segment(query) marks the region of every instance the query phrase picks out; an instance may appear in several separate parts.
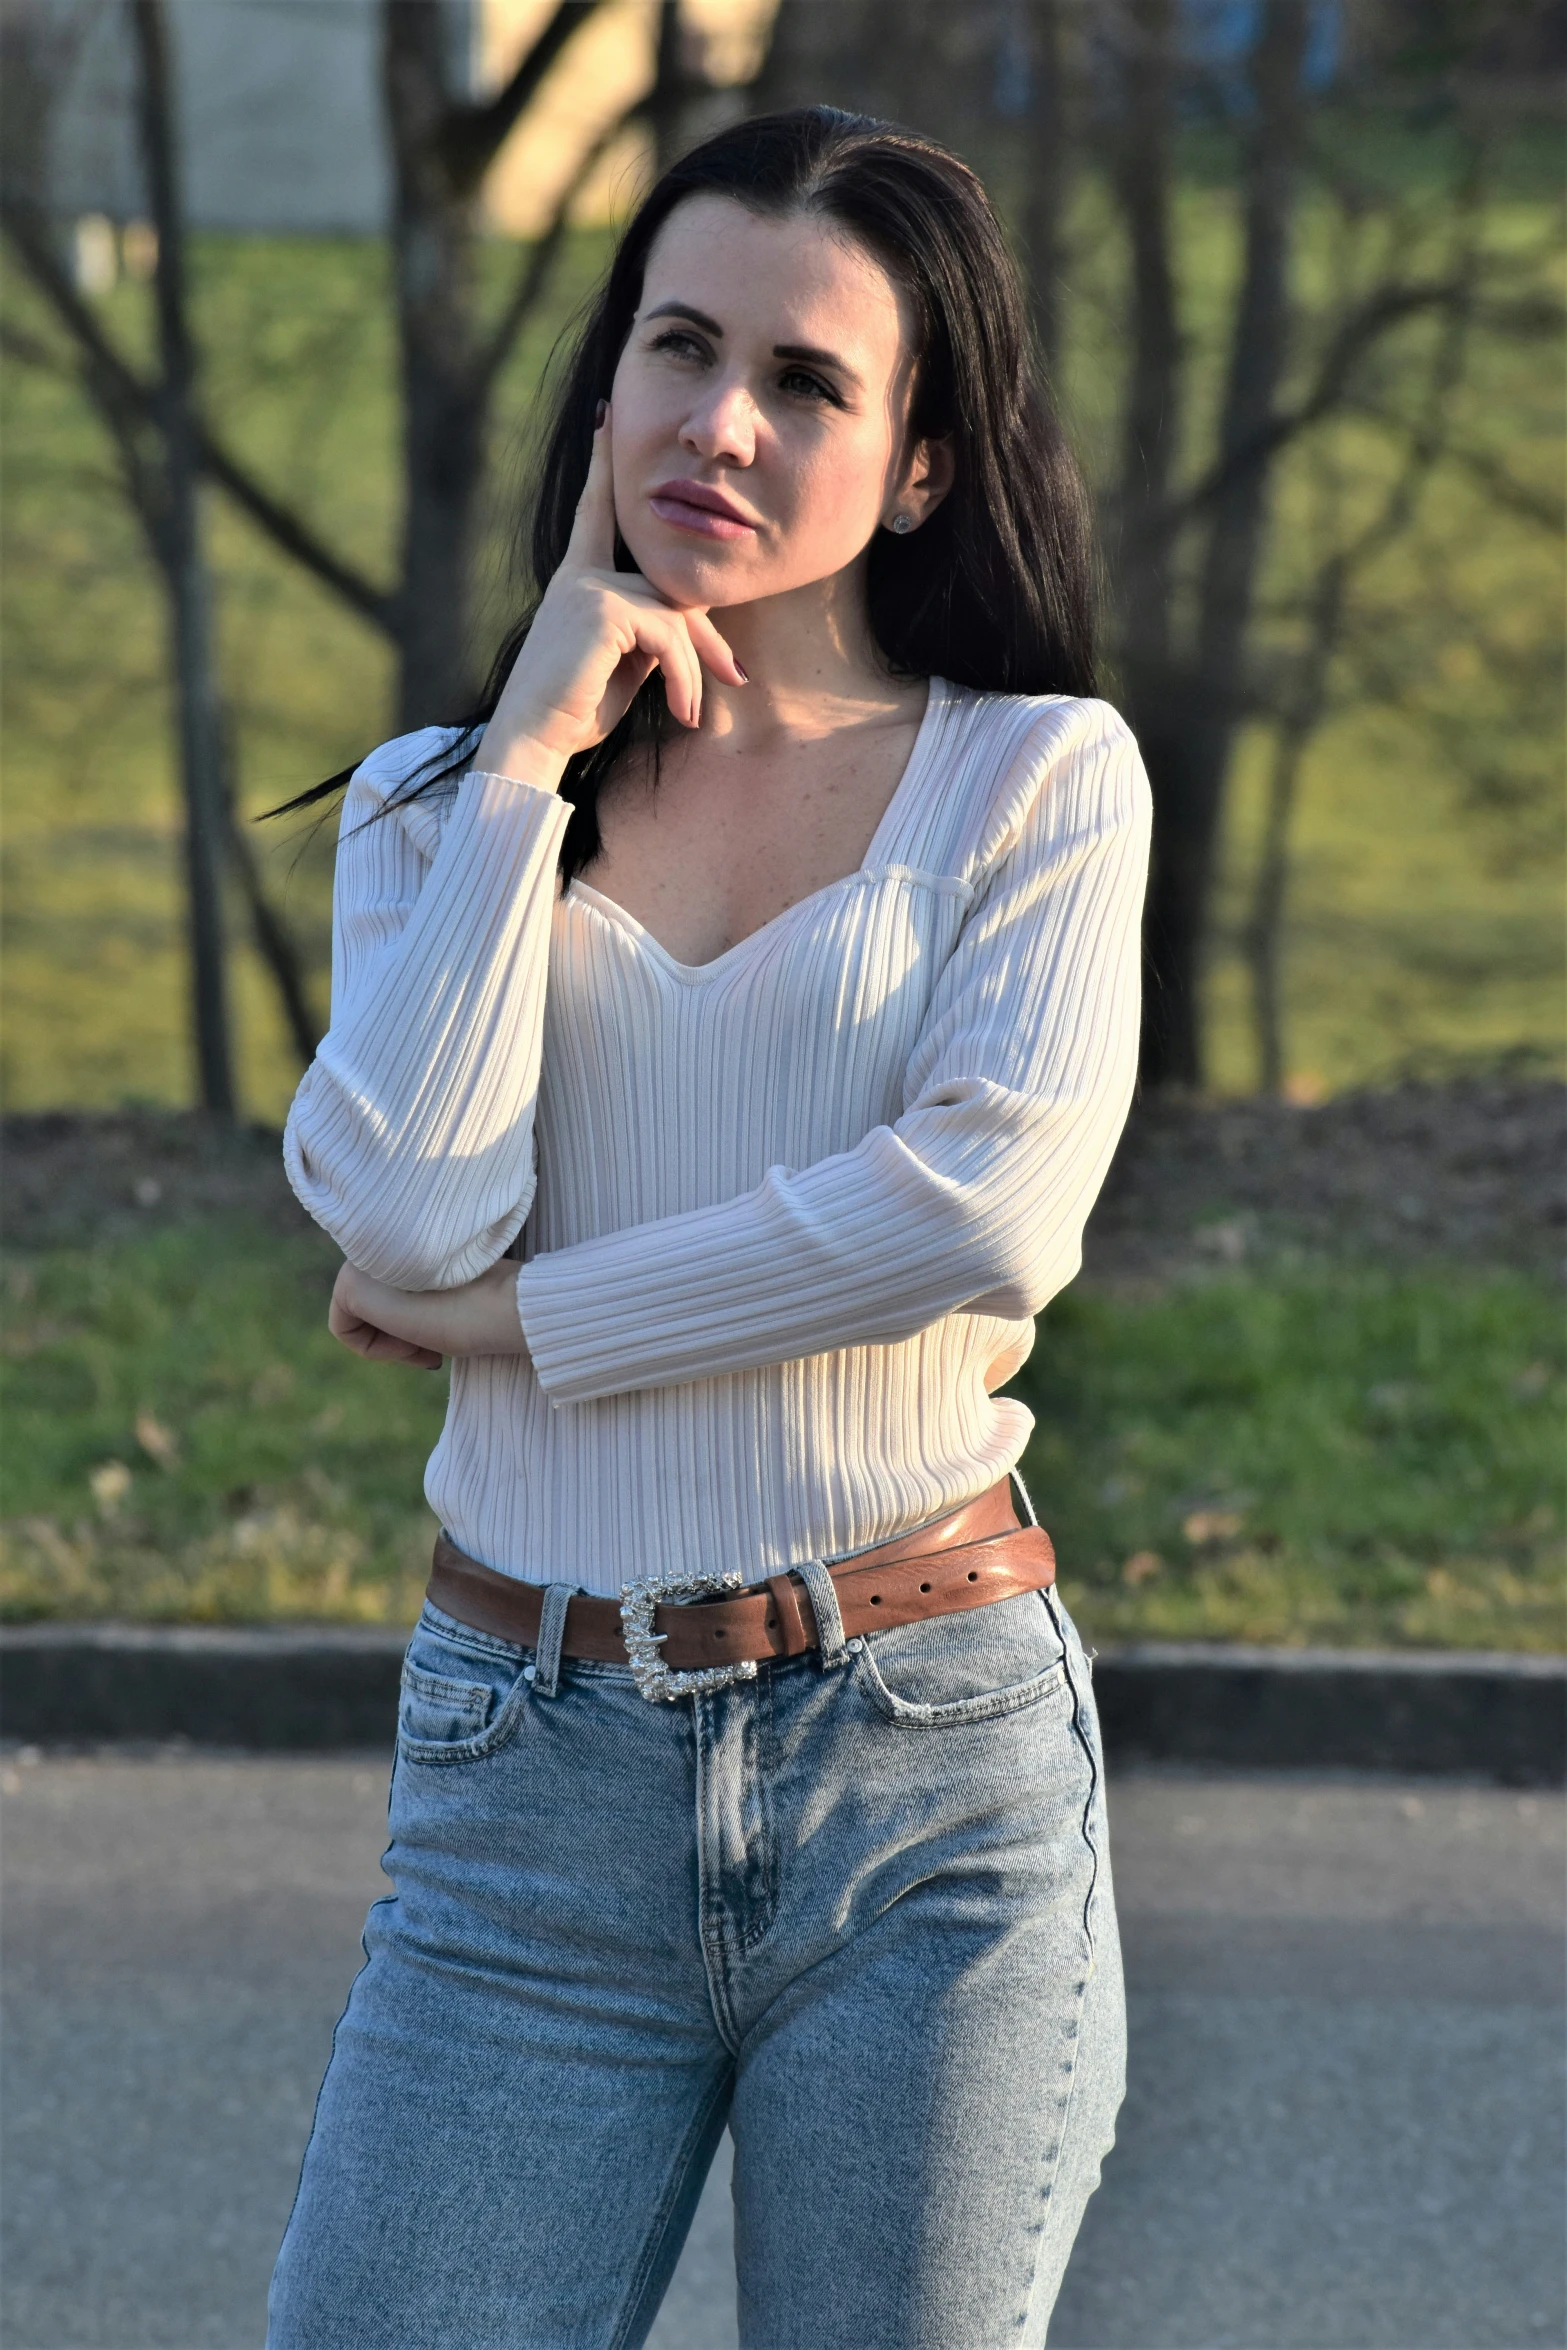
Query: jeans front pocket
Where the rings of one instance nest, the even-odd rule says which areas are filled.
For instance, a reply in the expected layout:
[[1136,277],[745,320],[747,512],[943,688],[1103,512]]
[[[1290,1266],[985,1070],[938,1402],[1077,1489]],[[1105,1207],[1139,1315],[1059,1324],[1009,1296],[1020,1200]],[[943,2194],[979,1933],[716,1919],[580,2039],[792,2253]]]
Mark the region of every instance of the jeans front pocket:
[[399,1752],[408,1760],[425,1764],[475,1761],[496,1751],[513,1733],[529,1694],[525,1667],[527,1650],[465,1626],[427,1603],[407,1649],[402,1671],[398,1728]]
[[980,1721],[1018,1712],[1067,1687],[1063,1639],[1040,1593],[1027,1592],[954,1614],[887,1629],[867,1637],[856,1656],[860,1684],[876,1708],[890,1721],[917,1728]]

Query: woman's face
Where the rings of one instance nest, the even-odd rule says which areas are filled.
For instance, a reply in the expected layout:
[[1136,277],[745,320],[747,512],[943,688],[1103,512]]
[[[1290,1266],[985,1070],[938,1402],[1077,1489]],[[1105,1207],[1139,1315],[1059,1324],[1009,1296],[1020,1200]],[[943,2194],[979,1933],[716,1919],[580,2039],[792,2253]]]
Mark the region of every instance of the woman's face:
[[913,371],[906,303],[882,266],[859,245],[808,214],[762,218],[728,198],[704,195],[685,200],[664,224],[648,256],[642,300],[611,389],[613,476],[618,528],[644,575],[676,605],[725,608],[789,592],[844,572],[900,508],[917,523],[933,508],[950,478],[946,443],[908,446],[907,426]]

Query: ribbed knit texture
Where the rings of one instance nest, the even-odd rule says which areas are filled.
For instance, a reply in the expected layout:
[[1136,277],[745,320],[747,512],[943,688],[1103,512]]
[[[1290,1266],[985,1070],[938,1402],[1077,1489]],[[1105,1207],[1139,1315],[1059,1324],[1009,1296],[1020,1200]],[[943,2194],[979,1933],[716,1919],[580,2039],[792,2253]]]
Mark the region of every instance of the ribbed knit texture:
[[429,1502],[462,1549],[502,1571],[609,1594],[640,1573],[765,1572],[867,1546],[957,1507],[1016,1463],[1033,1425],[1024,1405],[985,1392],[1028,1357],[1037,1313],[1079,1268],[1081,1234],[1130,1104],[1139,1026],[1139,919],[1148,851],[1149,791],[1134,740],[1101,701],[982,695],[935,681],[912,756],[860,870],[807,897],[706,966],[680,965],[631,916],[580,880],[557,896],[554,874],[568,809],[555,795],[480,771],[378,817],[404,780],[459,737],[437,728],[384,745],[357,771],[344,810],[336,889],[332,1026],[289,1114],[284,1160],[297,1196],[359,1266],[405,1288],[449,1287],[473,1277],[521,1237],[518,1300],[529,1355],[454,1361],[448,1422],[426,1473]]

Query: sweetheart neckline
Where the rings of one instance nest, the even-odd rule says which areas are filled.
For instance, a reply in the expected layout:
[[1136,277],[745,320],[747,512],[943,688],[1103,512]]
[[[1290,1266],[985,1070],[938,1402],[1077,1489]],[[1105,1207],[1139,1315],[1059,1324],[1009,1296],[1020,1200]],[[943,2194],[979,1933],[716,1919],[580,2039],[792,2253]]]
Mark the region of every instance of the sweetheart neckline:
[[858,867],[810,891],[708,961],[694,964],[681,961],[635,916],[613,898],[576,876],[567,889],[593,900],[682,979],[701,982],[806,906],[839,890],[891,871],[908,871],[882,853],[884,837],[890,833],[912,785],[928,763],[940,716],[953,695],[945,680],[933,675],[928,681],[927,700],[907,760]]

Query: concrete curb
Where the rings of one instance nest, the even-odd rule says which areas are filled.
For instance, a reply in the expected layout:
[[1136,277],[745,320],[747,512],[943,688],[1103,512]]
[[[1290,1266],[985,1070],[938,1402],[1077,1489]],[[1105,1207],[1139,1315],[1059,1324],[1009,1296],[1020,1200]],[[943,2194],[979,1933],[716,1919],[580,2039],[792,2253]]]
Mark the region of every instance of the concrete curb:
[[1514,1785],[1557,1785],[1567,1778],[1567,1657],[1491,1653],[1290,1650],[1211,1644],[1149,1644],[1102,1651],[1092,1666],[1107,1756],[1259,1768],[1333,1767],[1401,1772],[1478,1774]]
[[[1100,1650],[1092,1669],[1108,1757],[1258,1768],[1324,1767],[1481,1775],[1514,1785],[1555,1785],[1567,1777],[1567,1658],[1462,1652],[1345,1652],[1176,1644]],[[41,1745],[184,1741],[235,1748],[314,1751],[389,1744],[405,1631],[314,1627],[261,1629],[66,1623],[0,1627],[0,1736]]]
[[128,1625],[100,1622],[35,1624],[0,1628],[0,1737],[39,1744],[187,1740],[198,1744],[269,1750],[387,1746],[393,1733],[406,1630],[317,1626],[267,1628]]

